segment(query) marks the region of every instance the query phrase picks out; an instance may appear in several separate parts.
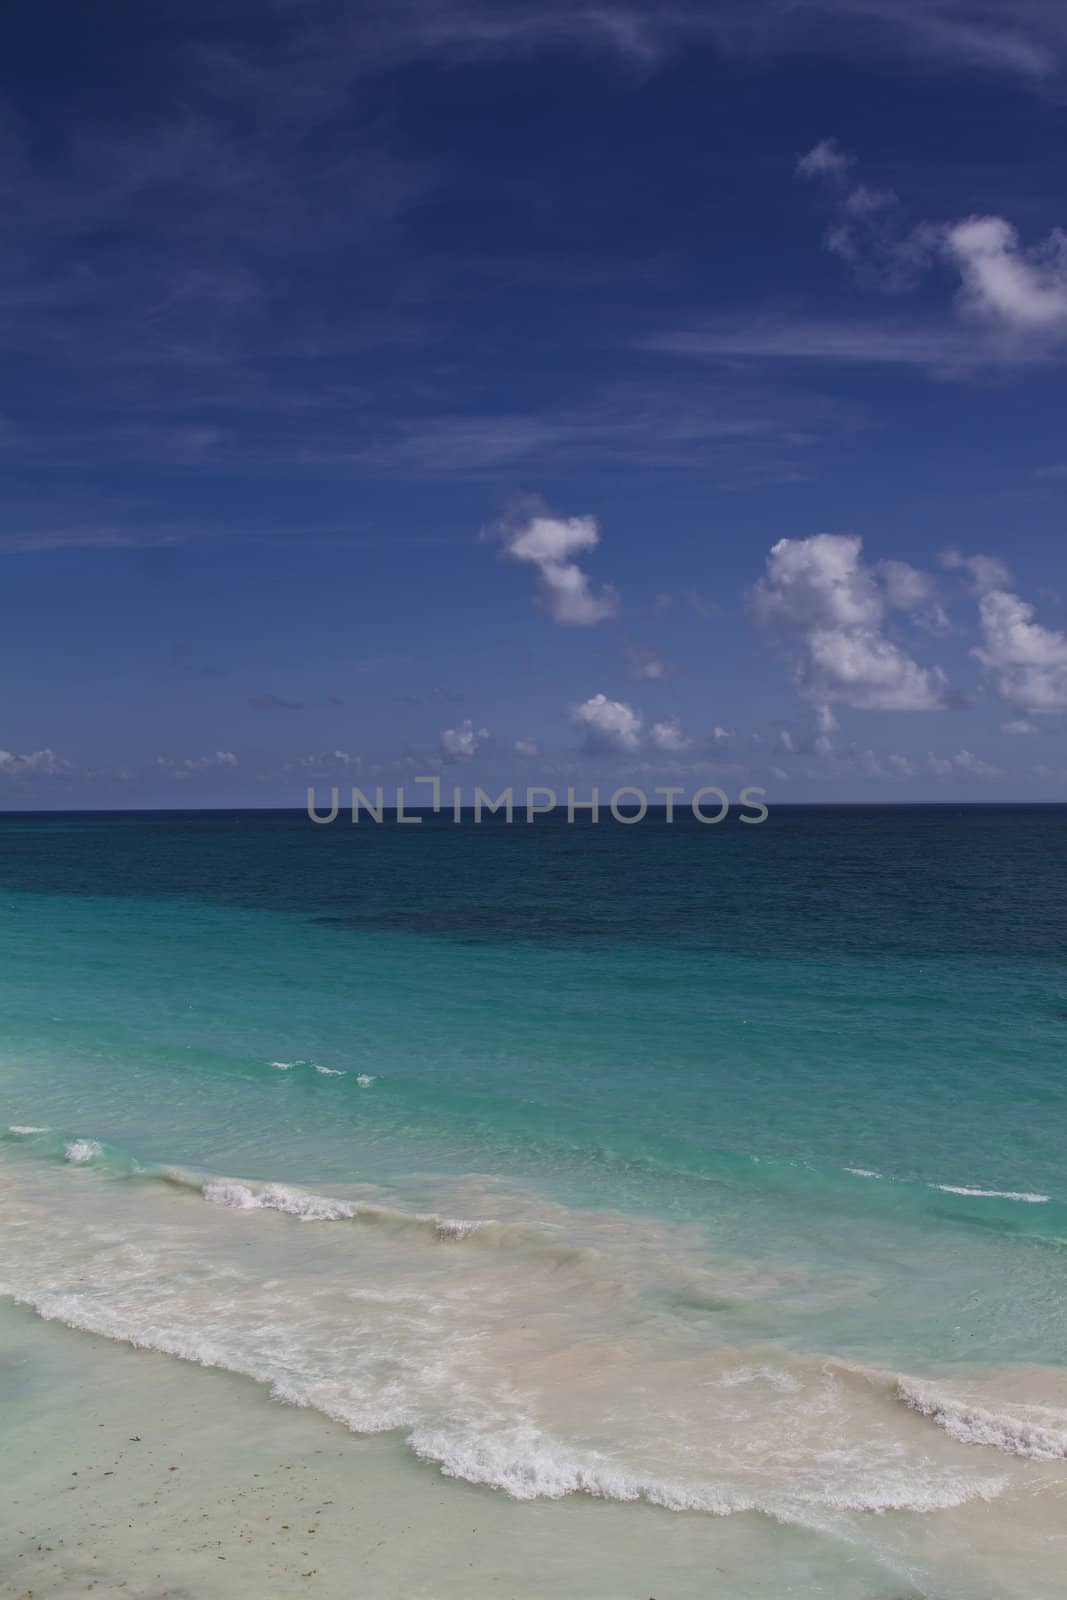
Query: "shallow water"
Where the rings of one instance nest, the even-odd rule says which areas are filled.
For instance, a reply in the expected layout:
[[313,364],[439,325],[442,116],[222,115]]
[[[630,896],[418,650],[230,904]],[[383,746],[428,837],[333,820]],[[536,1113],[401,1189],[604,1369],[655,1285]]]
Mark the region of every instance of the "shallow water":
[[[761,828],[577,826],[315,829],[301,816],[6,819],[0,824],[0,950],[3,972],[0,1286],[12,1364],[35,1378],[19,1392],[13,1502],[46,1519],[53,1551],[23,1550],[30,1567],[73,1543],[86,1572],[140,1490],[129,1477],[70,1488],[59,1462],[91,1451],[94,1383],[197,1458],[197,1431],[210,1435],[182,1510],[214,1528],[247,1474],[249,1435],[272,1461],[256,1491],[282,1506],[291,1456],[307,1459],[315,1502],[348,1498],[388,1533],[372,1562],[362,1532],[331,1512],[314,1582],[339,1595],[358,1551],[373,1593],[975,1596],[1037,1600],[1060,1593],[1067,1434],[1063,1029],[1064,885],[1048,864],[1067,827],[1061,808],[782,811]],[[279,1551],[257,1538],[211,1553],[170,1550],[164,1580],[196,1594],[260,1594]],[[143,1511],[142,1530],[105,1578],[159,1593],[145,1546],[163,1511]],[[455,1544],[469,1504],[482,1532],[470,1547]]]

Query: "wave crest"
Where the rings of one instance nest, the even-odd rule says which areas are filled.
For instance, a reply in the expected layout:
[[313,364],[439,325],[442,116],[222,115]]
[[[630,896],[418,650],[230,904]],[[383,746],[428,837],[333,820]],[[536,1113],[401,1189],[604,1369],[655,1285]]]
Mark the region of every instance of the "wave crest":
[[[928,1418],[961,1443],[991,1447],[1008,1454],[1043,1461],[1067,1460],[1067,1414],[1047,1411],[1049,1416],[1059,1416],[1060,1426],[1050,1426],[1027,1416],[1015,1416],[942,1394],[926,1383],[902,1378],[896,1384],[896,1395],[911,1409]],[[1029,1410],[1043,1411],[1047,1408],[1034,1407]]]

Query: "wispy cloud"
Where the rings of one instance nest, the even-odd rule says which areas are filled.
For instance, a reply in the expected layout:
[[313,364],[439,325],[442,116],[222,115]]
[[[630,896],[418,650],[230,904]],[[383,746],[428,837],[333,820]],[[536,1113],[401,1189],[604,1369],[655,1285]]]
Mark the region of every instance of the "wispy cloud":
[[370,30],[347,13],[344,31],[322,26],[335,8],[322,5],[300,8],[318,22],[291,36],[296,79],[294,97],[316,55],[329,49],[328,89],[349,73],[415,58],[483,60],[560,48],[612,56],[630,68],[649,71],[681,50],[703,42],[722,52],[767,55],[802,50],[835,57],[880,58],[888,53],[911,54],[952,68],[983,68],[1010,72],[1041,85],[1054,78],[1067,52],[1067,26],[1057,0],[877,0],[814,0],[806,6],[785,5],[779,0],[681,0],[669,6],[653,6],[638,0],[578,0],[397,0]]
[[547,408],[539,412],[470,412],[401,419],[388,423],[377,438],[321,458],[371,469],[414,471],[427,476],[483,475],[534,462],[540,467],[578,467],[601,463],[626,466],[697,467],[738,455],[757,458],[766,469],[770,453],[795,455],[804,451],[804,428],[841,427],[843,410],[817,395],[771,395],[737,383],[702,391],[687,383],[668,388],[629,384],[595,392],[567,407]]
[[972,338],[960,329],[897,317],[890,319],[838,319],[804,316],[785,317],[749,313],[729,321],[695,316],[689,326],[653,333],[639,341],[646,349],[679,356],[716,359],[752,358],[769,361],[796,361],[834,365],[879,365],[920,367],[949,375],[974,369],[984,361]]

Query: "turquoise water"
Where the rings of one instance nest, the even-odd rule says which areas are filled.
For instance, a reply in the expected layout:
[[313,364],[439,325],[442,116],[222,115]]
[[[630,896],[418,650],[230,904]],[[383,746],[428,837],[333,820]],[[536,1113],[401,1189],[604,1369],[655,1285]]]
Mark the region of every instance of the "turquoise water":
[[[645,1499],[677,1516],[758,1512],[797,1527],[848,1516],[853,1546],[871,1516],[920,1519],[923,1533],[900,1529],[893,1582],[922,1545],[918,1593],[950,1593],[929,1529],[981,1505],[993,1523],[1014,1494],[1054,1496],[1067,1449],[1065,1397],[1067,1000],[1067,808],[779,808],[764,825],[500,823],[317,827],[289,812],[0,818],[1,1125],[0,1166],[8,1222],[0,1286],[50,1319],[242,1374],[361,1433],[394,1436],[446,1474],[516,1498]],[[1012,1550],[997,1594],[1044,1595],[1039,1568]]]

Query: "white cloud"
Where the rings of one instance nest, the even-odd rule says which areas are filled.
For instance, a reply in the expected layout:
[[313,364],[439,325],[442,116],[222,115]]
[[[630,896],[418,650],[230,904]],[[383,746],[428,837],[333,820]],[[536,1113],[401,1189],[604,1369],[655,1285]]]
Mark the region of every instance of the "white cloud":
[[516,754],[525,757],[536,757],[540,752],[538,744],[533,739],[520,739],[515,741],[514,748]]
[[930,754],[927,759],[927,768],[933,776],[941,778],[956,776],[967,776],[985,778],[991,778],[999,775],[999,769],[981,759],[966,749],[962,749],[951,757],[940,757]]
[[158,767],[176,777],[186,778],[198,772],[216,768],[238,768],[240,759],[233,752],[217,751],[212,753],[177,761],[172,758],[161,756],[156,759]]
[[861,279],[867,279],[890,294],[911,289],[936,258],[941,245],[939,230],[925,223],[906,231],[898,197],[892,190],[851,183],[849,175],[855,161],[831,140],[824,140],[799,161],[796,171],[800,177],[819,180],[830,193],[833,219],[824,236],[825,248],[845,261]]
[[835,701],[865,710],[938,710],[948,704],[948,684],[939,667],[923,668],[882,631],[893,587],[898,608],[902,598],[900,576],[895,570],[888,581],[879,568],[865,565],[861,559],[862,541],[858,536],[821,534],[805,539],[783,539],[774,545],[767,560],[767,575],[756,584],[753,606],[758,620],[799,641],[794,675],[801,696],[827,707]]
[[310,754],[294,758],[288,765],[290,770],[310,769],[319,771],[357,769],[362,765],[362,759],[359,755],[350,753],[339,749],[318,754]]
[[596,547],[601,537],[597,521],[591,516],[564,518],[536,515],[523,524],[506,532],[505,552],[511,559],[533,565],[538,573],[540,598],[554,620],[561,624],[591,626],[616,615],[619,607],[619,596],[612,585],[604,585],[597,593],[593,590],[589,577],[573,558]]
[[964,749],[957,753],[953,759],[957,770],[966,774],[983,777],[993,777],[999,775],[999,769],[979,758],[969,751]]
[[825,757],[833,752],[833,735],[838,729],[838,723],[829,705],[821,705],[816,708],[815,718],[816,722],[816,732],[813,744],[814,753]]
[[933,631],[942,632],[950,628],[949,619],[938,599],[937,583],[933,576],[899,560],[887,559],[878,563],[875,569],[883,585],[886,602],[892,608],[910,614],[914,620]]
[[693,739],[685,735],[676,716],[653,723],[649,733],[649,739],[654,748],[665,753],[679,753],[693,746]]
[[570,720],[584,731],[586,749],[593,753],[630,752],[637,750],[641,741],[643,722],[641,715],[628,703],[608,700],[604,693],[598,693],[582,703],[571,707]]
[[629,645],[627,651],[630,673],[635,679],[659,680],[667,677],[667,665],[659,651],[653,647]]
[[[728,53],[790,54],[794,51],[883,63],[887,55],[902,54],[950,66],[1005,71],[1040,85],[1055,77],[1066,53],[1067,27],[1058,0],[931,0],[822,0],[817,8],[782,4],[781,0],[684,0],[669,6],[635,5],[624,0],[604,0],[589,6],[554,0],[503,7],[498,0],[467,0],[462,6],[392,7],[391,26],[378,24],[367,48],[388,60],[431,52],[435,61],[445,54],[465,59],[530,51],[538,47],[600,48],[648,71],[662,60],[706,40]],[[813,28],[812,15],[824,25]]]
[[814,628],[848,628],[878,625],[884,609],[872,571],[861,563],[862,540],[854,535],[818,534],[805,539],[782,539],[773,546],[767,561],[767,574],[756,586],[757,612],[763,622],[804,633]]
[[974,653],[990,671],[997,691],[1003,699],[1029,712],[1053,712],[1067,710],[1067,634],[1047,628],[1034,621],[1035,608],[1010,591],[991,588],[979,596],[979,613],[984,645]]
[[947,549],[940,557],[942,565],[951,570],[960,570],[966,573],[978,593],[996,589],[1008,589],[1011,584],[1011,574],[1006,564],[998,558],[979,555],[965,558],[957,549]]
[[987,361],[1047,358],[1049,338],[1067,334],[1067,233],[1056,227],[1042,243],[1025,250],[1015,227],[1002,216],[976,214],[957,222],[922,222],[908,229],[896,194],[850,182],[851,159],[831,140],[824,140],[800,160],[796,170],[801,177],[820,180],[831,195],[833,220],[825,236],[826,248],[846,261],[860,279],[872,280],[891,294],[912,289],[940,261],[960,275],[955,309],[966,323],[984,325],[988,335],[979,353]]
[[946,250],[960,271],[963,284],[958,301],[963,312],[1016,331],[1046,333],[1067,331],[1067,234],[1055,228],[1043,245],[1029,251],[1022,251],[1016,229],[1000,216],[973,216],[949,228],[945,234]]
[[787,320],[777,316],[752,316],[740,321],[713,320],[687,328],[656,332],[640,341],[643,348],[691,358],[758,358],[774,361],[799,361],[835,365],[882,365],[919,367],[941,377],[957,377],[989,362],[970,331],[942,322],[902,323],[899,317],[877,320],[791,318]]
[[833,138],[822,140],[798,160],[796,166],[796,175],[806,178],[843,178],[853,164],[853,158],[843,151]]
[[[965,557],[954,549],[941,555],[944,566],[964,572],[977,599],[983,644],[971,652],[987,669],[995,691],[1005,701],[1028,713],[1052,713],[1067,710],[1067,634],[1035,622],[1035,608],[1013,591],[1010,570],[1000,559],[983,555]],[[1023,732],[1024,723],[1005,724],[1004,731]]]
[[446,760],[453,761],[470,759],[476,754],[482,742],[489,737],[488,730],[483,727],[475,730],[471,719],[466,719],[456,727],[443,730],[440,741],[442,753]]
[[1000,731],[1005,734],[1016,736],[1028,736],[1038,733],[1038,728],[1035,724],[1027,720],[1011,720],[1000,725]]
[[947,684],[939,668],[923,668],[885,636],[868,630],[815,630],[808,638],[808,669],[801,671],[800,680],[809,693],[825,699],[842,701],[856,708],[871,710],[942,710],[946,702]]
[[734,730],[729,730],[717,724],[713,729],[712,737],[716,742],[728,740],[734,737]]
[[60,758],[49,748],[43,748],[31,752],[21,753],[0,750],[0,775],[9,776],[32,774],[47,776],[56,776],[69,769],[71,764]]

